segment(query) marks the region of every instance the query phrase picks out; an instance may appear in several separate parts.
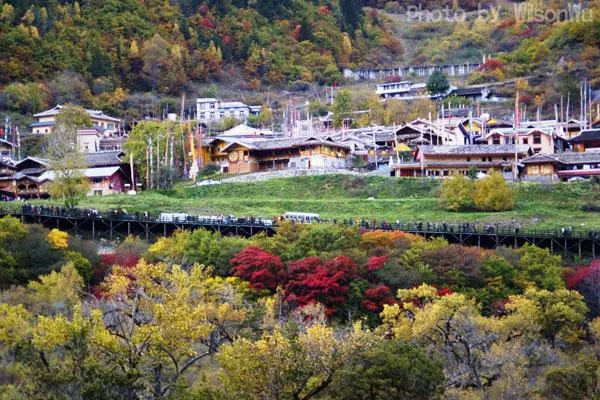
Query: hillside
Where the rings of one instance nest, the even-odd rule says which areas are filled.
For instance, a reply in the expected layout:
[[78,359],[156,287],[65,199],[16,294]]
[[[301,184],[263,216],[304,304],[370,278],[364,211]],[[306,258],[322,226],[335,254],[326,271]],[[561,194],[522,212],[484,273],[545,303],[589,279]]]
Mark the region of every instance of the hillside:
[[80,206],[100,209],[123,208],[129,212],[148,211],[155,215],[164,212],[182,212],[204,215],[226,214],[230,215],[271,217],[280,215],[287,211],[315,212],[326,218],[348,219],[359,218],[407,222],[465,222],[496,223],[503,226],[512,225],[540,229],[559,229],[567,225],[583,229],[600,229],[600,213],[584,210],[586,204],[590,204],[599,197],[599,186],[585,183],[545,185],[521,183],[516,186],[516,207],[513,211],[495,213],[483,212],[448,212],[441,209],[438,203],[440,181],[415,179],[392,179],[384,177],[357,177],[338,175],[277,179],[253,183],[230,183],[199,187],[189,187],[182,184],[169,191],[142,193],[136,196],[120,195],[87,198]]

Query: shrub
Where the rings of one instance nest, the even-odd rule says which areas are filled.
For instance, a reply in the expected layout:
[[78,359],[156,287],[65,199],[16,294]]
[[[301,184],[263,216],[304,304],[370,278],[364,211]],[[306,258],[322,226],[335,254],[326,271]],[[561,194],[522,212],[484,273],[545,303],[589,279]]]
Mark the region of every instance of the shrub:
[[459,174],[455,174],[449,179],[445,180],[441,188],[440,203],[442,207],[449,211],[461,211],[472,207],[474,194],[474,184],[463,175]]
[[503,211],[512,210],[515,205],[515,195],[511,188],[509,188],[501,173],[493,171],[488,177],[476,181],[475,188],[474,202],[477,209],[483,211]]

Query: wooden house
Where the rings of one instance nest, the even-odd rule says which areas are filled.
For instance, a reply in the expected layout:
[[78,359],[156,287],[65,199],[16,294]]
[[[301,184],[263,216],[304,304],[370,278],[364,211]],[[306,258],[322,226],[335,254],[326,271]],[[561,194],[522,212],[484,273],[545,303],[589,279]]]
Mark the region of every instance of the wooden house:
[[345,168],[347,158],[350,152],[350,147],[337,143],[330,138],[316,137],[307,137],[304,138],[268,139],[258,140],[247,140],[239,139],[231,140],[220,138],[211,141],[210,148],[206,149],[207,153],[204,160],[221,165],[223,173],[243,173],[289,169],[322,169]]
[[538,153],[521,161],[525,166],[524,179],[532,181],[544,181],[567,180],[574,177],[587,178],[595,176],[600,176],[600,152],[564,152],[566,153],[548,154]]
[[590,129],[586,130],[583,130],[579,135],[572,138],[568,141],[576,152],[584,152],[590,149],[600,149],[600,129]]
[[532,154],[529,146],[508,144],[509,145],[470,145],[436,146],[427,145],[419,146],[415,152],[413,161],[408,163],[399,163],[393,165],[392,175],[406,177],[422,176],[441,177],[448,177],[456,173],[466,175],[473,169],[481,173],[487,173],[494,169],[504,173],[512,172],[515,161],[515,155],[519,161]]
[[515,131],[517,135],[517,144],[530,146],[534,153],[542,153],[551,154],[564,151],[566,147],[566,141],[562,137],[555,135],[551,128],[550,130],[535,128],[522,128],[515,130],[511,128],[497,128],[489,131],[484,137],[488,145],[512,144],[515,140]]

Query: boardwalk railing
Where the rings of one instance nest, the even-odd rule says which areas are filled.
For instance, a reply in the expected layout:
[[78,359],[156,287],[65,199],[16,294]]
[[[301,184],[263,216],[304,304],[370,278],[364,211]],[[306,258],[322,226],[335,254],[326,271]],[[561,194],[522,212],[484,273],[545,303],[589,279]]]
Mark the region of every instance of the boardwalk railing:
[[[44,206],[34,206],[26,204],[19,207],[0,207],[0,216],[11,215],[20,218],[22,222],[35,223],[77,232],[91,232],[93,239],[97,236],[107,236],[111,238],[133,234],[155,238],[168,236],[178,229],[188,229],[203,228],[226,234],[249,236],[262,232],[268,235],[274,234],[278,224],[282,221],[281,217],[268,219],[260,217],[237,217],[225,215],[205,216],[182,214],[170,214],[152,215],[146,212],[127,213],[123,210],[113,210],[102,212],[91,209],[67,209],[62,207]],[[399,230],[420,235],[426,238],[437,236],[443,237],[452,243],[490,248],[501,246],[509,246],[518,247],[528,243],[548,248],[553,252],[567,252],[596,255],[596,250],[600,251],[600,230],[580,230],[567,227],[551,230],[525,229],[518,227],[507,227],[494,224],[470,223],[438,223],[424,222],[408,223],[380,221],[363,219],[331,219],[308,222],[313,224],[326,223],[348,226],[354,226],[364,230]],[[300,224],[304,221],[293,221]]]

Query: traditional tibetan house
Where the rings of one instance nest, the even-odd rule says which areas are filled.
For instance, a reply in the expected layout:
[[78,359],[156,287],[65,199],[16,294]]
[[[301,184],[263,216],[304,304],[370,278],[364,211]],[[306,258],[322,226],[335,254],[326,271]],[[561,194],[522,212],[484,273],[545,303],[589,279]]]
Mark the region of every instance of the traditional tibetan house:
[[213,163],[219,164],[224,173],[244,173],[275,170],[294,169],[324,169],[345,168],[347,158],[351,149],[345,145],[337,143],[327,137],[306,137],[304,138],[294,138],[263,140],[229,140],[222,138],[217,138],[211,142],[208,157]]
[[394,164],[392,168],[392,175],[404,177],[424,176],[439,177],[447,177],[456,173],[466,175],[472,170],[481,173],[486,173],[495,170],[505,173],[512,172],[516,155],[518,162],[532,154],[529,146],[508,144],[509,145],[485,145],[419,146],[415,152],[414,162]]
[[452,131],[442,127],[442,128],[427,120],[421,119],[417,119],[397,129],[395,135],[396,133],[397,142],[406,144],[410,146],[423,145],[456,145],[464,143],[464,137],[460,132]]
[[[50,165],[48,160],[35,157],[28,157],[19,162],[12,164],[3,162],[0,166],[0,194],[13,198],[27,199],[34,198],[45,198],[49,196],[49,186],[56,176],[55,172],[50,169]],[[81,171],[87,179],[90,186],[89,195],[103,195],[124,192],[128,187],[130,178],[129,167],[120,160],[121,151],[108,151],[108,152],[85,153],[87,167]]]
[[2,139],[0,139],[0,157],[8,158],[13,157],[14,157],[15,150],[15,146],[10,142],[6,140]]
[[[552,129],[526,128],[516,130],[518,144],[529,145],[534,153],[542,153],[551,154],[564,151],[566,147],[566,142],[563,138],[558,136],[553,133]],[[497,128],[492,130],[484,137],[489,145],[493,145],[510,144],[514,143],[515,130],[511,128]]]
[[7,197],[24,199],[35,198],[43,198],[48,197],[48,187],[51,181],[51,175],[48,171],[48,161],[40,158],[32,157],[28,157],[18,162],[8,164],[4,163],[0,177],[0,192]]
[[[37,121],[30,125],[33,134],[48,134],[52,132],[54,128],[57,115],[60,113],[63,107],[62,105],[58,105],[53,108],[36,114],[33,116]],[[90,117],[93,127],[97,127],[113,134],[118,133],[119,129],[120,120],[105,114],[100,110],[90,110],[86,109],[86,111]]]
[[600,129],[590,129],[588,130],[584,130],[578,135],[569,140],[569,142],[573,148],[574,152],[583,152],[589,149],[600,149]]
[[525,166],[525,172],[524,176],[525,180],[536,181],[547,181],[566,180],[577,177],[580,178],[587,178],[595,176],[600,176],[600,152],[567,152],[548,155],[540,153],[521,161]]
[[119,193],[123,192],[131,187],[129,166],[123,163],[120,157],[124,154],[121,150],[107,151],[86,154],[86,160],[87,168],[83,171],[88,181],[90,188],[88,195],[105,195]]

